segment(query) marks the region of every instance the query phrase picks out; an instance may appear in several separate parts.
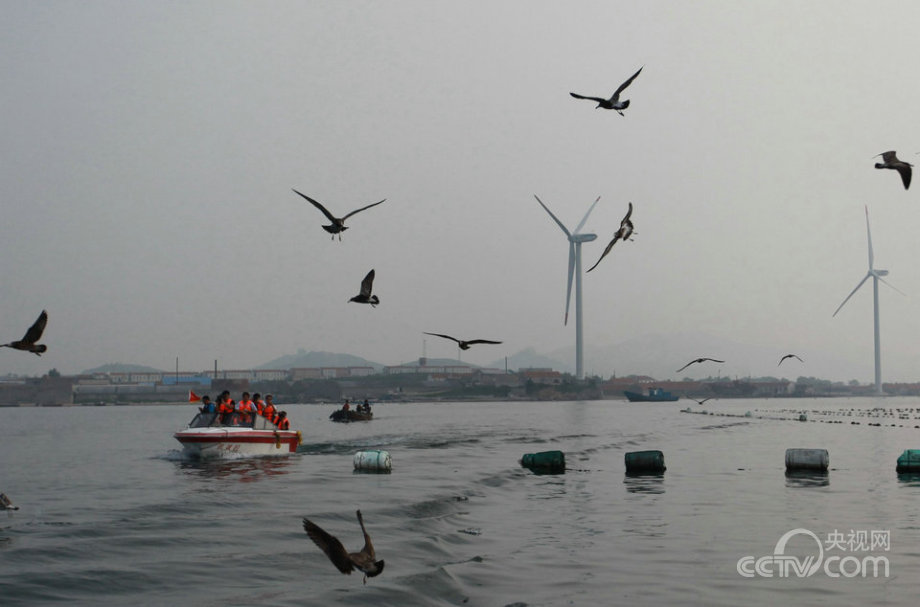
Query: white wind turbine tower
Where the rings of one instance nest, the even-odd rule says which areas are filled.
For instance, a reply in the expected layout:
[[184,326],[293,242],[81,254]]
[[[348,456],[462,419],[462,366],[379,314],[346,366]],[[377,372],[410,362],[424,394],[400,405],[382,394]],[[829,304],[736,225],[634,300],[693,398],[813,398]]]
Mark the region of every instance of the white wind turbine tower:
[[563,231],[569,240],[568,278],[565,317],[564,324],[567,324],[572,285],[573,275],[575,276],[576,300],[576,376],[578,380],[584,379],[583,360],[583,327],[582,304],[582,278],[581,247],[582,243],[592,241],[597,238],[596,234],[588,233],[584,234],[578,233],[586,222],[590,214],[600,198],[596,199],[573,232],[570,232],[535,194],[536,199]]
[[882,278],[890,273],[886,270],[878,270],[874,268],[874,259],[869,222],[868,210],[866,206],[866,213],[869,269],[867,273],[848,296],[842,302],[833,315],[834,317],[859,288],[871,277],[873,278],[874,322],[875,381],[875,390],[877,395],[882,395],[881,365],[880,352],[879,294],[878,284],[880,280],[899,293],[905,294]]

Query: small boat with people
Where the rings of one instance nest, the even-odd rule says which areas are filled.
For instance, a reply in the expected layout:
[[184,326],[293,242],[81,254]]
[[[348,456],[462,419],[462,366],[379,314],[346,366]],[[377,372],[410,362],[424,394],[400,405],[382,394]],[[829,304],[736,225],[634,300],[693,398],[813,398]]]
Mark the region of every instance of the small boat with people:
[[347,398],[342,408],[335,410],[330,416],[330,420],[343,423],[359,421],[369,421],[373,419],[373,414],[370,403],[366,400],[361,404],[357,404],[353,410]]
[[186,455],[197,458],[210,458],[241,455],[246,456],[282,455],[296,452],[297,446],[302,443],[301,433],[297,431],[279,429],[271,420],[259,415],[224,414],[213,412],[198,412],[186,429],[176,432],[174,436],[182,445]]
[[361,412],[349,410],[337,409],[330,415],[330,419],[335,422],[369,421],[373,419],[373,412]]
[[673,402],[679,399],[678,395],[674,395],[670,392],[657,387],[653,388],[648,388],[648,393],[646,394],[624,390],[624,393],[630,402]]

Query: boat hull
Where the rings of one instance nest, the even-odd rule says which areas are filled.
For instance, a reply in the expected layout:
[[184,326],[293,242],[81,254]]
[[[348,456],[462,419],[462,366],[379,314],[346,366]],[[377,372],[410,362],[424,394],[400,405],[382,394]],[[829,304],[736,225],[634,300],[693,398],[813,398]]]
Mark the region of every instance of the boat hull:
[[246,428],[191,428],[177,432],[174,436],[182,445],[186,455],[196,458],[216,458],[232,456],[251,456],[284,455],[296,452],[300,439],[299,432],[287,430],[257,430]]

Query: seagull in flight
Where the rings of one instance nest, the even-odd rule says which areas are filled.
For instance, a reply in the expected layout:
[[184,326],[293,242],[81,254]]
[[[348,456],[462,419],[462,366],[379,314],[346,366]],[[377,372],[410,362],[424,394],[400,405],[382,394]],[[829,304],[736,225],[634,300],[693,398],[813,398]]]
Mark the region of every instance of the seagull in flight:
[[622,84],[619,87],[609,99],[606,99],[597,97],[585,96],[570,92],[571,96],[577,99],[584,99],[598,102],[596,109],[600,108],[616,110],[623,117],[623,110],[629,106],[630,102],[628,99],[623,101],[619,100],[620,93],[629,86],[632,82],[639,74],[644,69],[640,67],[638,71]]
[[876,169],[890,169],[897,170],[901,178],[906,191],[909,187],[912,175],[912,165],[897,158],[895,151],[888,151],[875,156],[882,156],[883,162],[874,164]]
[[615,233],[613,238],[607,246],[599,259],[587,272],[592,271],[610,251],[614,245],[619,240],[631,240],[634,232],[634,226],[630,219],[633,208],[632,203],[629,202],[628,212],[621,221],[620,227]]
[[323,213],[328,218],[331,223],[330,225],[322,225],[323,229],[333,235],[333,240],[337,233],[341,242],[341,232],[349,228],[343,224],[347,218],[360,212],[385,202],[386,198],[380,201],[355,210],[347,214],[340,218],[334,216],[319,202],[292,188],[293,191],[311,203]]
[[708,397],[701,400],[690,397],[688,397],[699,405],[701,405],[712,398],[713,397]]
[[349,299],[349,302],[354,302],[358,303],[369,304],[374,308],[380,301],[376,295],[371,294],[376,271],[373,268],[365,277],[362,281],[359,295],[353,297]]
[[8,347],[19,350],[31,352],[39,356],[47,350],[47,345],[36,343],[41,337],[46,326],[48,318],[47,312],[43,310],[37,319],[27,331],[21,340],[10,342],[6,344],[0,344],[0,347]]
[[697,363],[701,363],[706,361],[710,361],[720,363],[724,363],[725,361],[712,358],[702,357],[691,361],[676,371],[679,372],[683,370],[693,364]]
[[501,341],[496,341],[480,339],[470,340],[461,340],[445,334],[439,334],[435,333],[423,332],[425,334],[445,338],[457,342],[461,350],[468,350],[473,344],[501,344]]
[[364,525],[361,511],[357,509],[356,514],[364,536],[365,544],[361,551],[349,554],[339,540],[306,518],[303,518],[303,526],[307,534],[314,542],[327,556],[340,572],[350,575],[355,568],[364,573],[364,583],[366,584],[367,577],[374,577],[380,574],[384,568],[384,560],[375,561],[376,556],[373,545]]
[[804,362],[800,357],[794,354],[787,354],[783,356],[782,356],[778,364],[779,367],[786,359],[791,358],[795,358],[801,362]]

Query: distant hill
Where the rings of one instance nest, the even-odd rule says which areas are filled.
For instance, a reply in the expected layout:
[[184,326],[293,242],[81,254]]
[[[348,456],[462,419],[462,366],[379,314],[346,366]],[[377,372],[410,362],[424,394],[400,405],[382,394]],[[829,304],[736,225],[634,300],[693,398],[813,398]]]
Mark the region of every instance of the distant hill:
[[300,348],[297,353],[285,355],[270,361],[257,367],[259,369],[279,369],[333,367],[372,367],[377,371],[381,371],[384,365],[370,361],[361,357],[343,353],[319,352],[312,351],[308,352]]
[[107,373],[152,373],[163,372],[162,370],[147,366],[122,363],[108,363],[97,367],[83,371],[82,374]]

